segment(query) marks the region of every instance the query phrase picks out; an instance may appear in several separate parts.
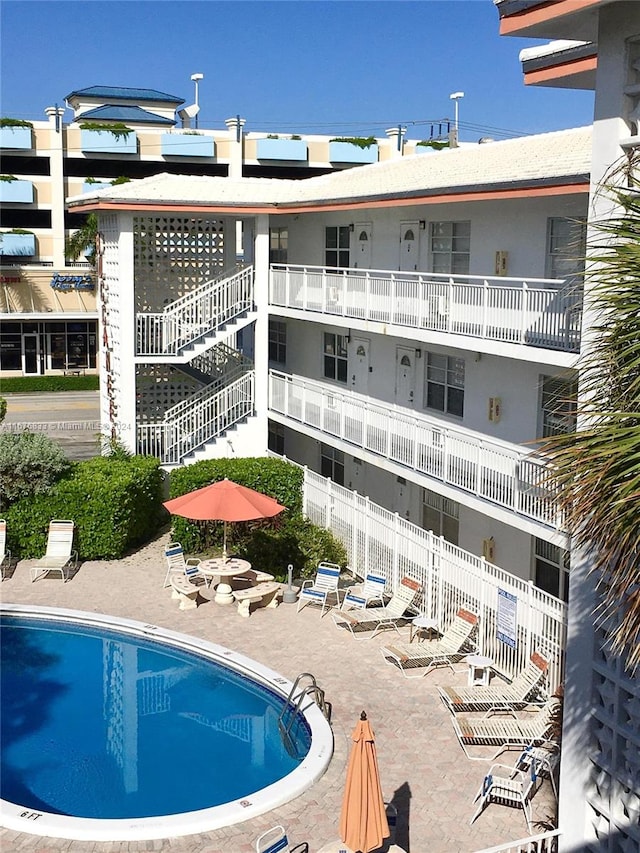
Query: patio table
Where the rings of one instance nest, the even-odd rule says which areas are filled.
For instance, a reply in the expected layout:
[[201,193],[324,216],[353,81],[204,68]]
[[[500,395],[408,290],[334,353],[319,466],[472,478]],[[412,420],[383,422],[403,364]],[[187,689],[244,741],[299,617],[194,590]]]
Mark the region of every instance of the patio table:
[[225,559],[221,557],[202,561],[198,567],[210,584],[215,577],[219,578],[216,588],[215,602],[219,604],[231,604],[234,600],[230,578],[243,575],[251,570],[250,562],[237,558],[231,558]]

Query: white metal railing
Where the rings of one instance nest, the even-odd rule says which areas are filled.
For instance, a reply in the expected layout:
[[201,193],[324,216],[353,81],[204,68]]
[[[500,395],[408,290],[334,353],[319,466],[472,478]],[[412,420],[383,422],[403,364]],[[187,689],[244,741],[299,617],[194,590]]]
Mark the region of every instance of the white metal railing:
[[475,853],[555,853],[558,849],[558,839],[561,834],[561,830],[555,829],[546,832],[489,848],[485,848]]
[[501,442],[470,431],[445,425],[442,421],[393,404],[389,404],[319,382],[275,371],[269,371],[269,410],[401,465],[441,481],[525,517],[561,529],[561,520],[548,480],[548,468],[531,452],[517,445]]
[[579,351],[582,304],[582,294],[556,279],[526,279],[381,270],[343,269],[283,264],[272,264],[270,270],[270,305],[361,320],[572,352]]
[[137,454],[157,456],[165,464],[180,464],[187,455],[204,443],[220,436],[234,424],[252,414],[254,410],[254,398],[255,372],[252,370],[241,375],[234,381],[220,390],[213,390],[194,401],[188,407],[169,417],[166,412],[162,421],[155,423],[139,424],[137,428]]
[[[564,602],[535,587],[531,581],[521,579],[508,572],[379,506],[366,498],[304,467],[303,513],[314,523],[332,531],[345,546],[351,569],[362,578],[369,572],[385,576],[389,591],[395,590],[402,576],[409,575],[422,583],[423,591],[418,604],[421,611],[436,620],[441,630],[446,629],[461,605],[478,614],[480,627],[478,642],[481,651],[492,658],[495,669],[511,678],[523,669],[532,653],[537,650],[549,660],[549,689],[554,690],[562,682],[566,641],[567,606]],[[515,647],[497,639],[499,589],[510,594],[515,604],[517,623]]]
[[253,307],[253,286],[254,282],[253,267],[248,266],[232,274],[209,281],[169,305],[161,313],[140,313],[136,315],[136,354],[140,356],[178,355],[183,350],[199,338],[218,329]]

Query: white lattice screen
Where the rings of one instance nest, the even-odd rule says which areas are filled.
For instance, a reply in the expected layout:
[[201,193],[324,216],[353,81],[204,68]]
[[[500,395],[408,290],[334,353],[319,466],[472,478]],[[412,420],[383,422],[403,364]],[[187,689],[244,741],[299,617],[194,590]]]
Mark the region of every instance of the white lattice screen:
[[146,216],[134,218],[135,312],[156,312],[200,285],[218,276],[224,270],[224,229],[222,220],[187,217]]

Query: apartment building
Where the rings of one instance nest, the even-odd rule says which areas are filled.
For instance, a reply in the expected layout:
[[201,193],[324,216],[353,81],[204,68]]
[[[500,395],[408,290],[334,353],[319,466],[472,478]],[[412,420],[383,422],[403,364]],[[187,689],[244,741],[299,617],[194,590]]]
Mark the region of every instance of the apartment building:
[[[568,640],[566,662],[565,706],[560,789],[560,850],[625,852],[640,850],[640,689],[638,674],[625,669],[624,660],[612,653],[607,640],[619,614],[603,614],[599,607],[601,599],[591,572],[592,555],[573,553],[571,561]],[[623,163],[633,168],[640,142],[640,9],[637,3],[614,0],[594,0],[546,2],[539,0],[497,0],[501,34],[554,40],[540,47],[526,50],[520,55],[526,84],[595,90],[589,219],[598,222],[611,216],[611,202],[599,187],[616,180],[615,167]],[[589,314],[583,322],[583,340],[589,333]]]
[[[405,141],[405,127],[390,128],[384,138],[339,142],[327,136],[296,136],[248,131],[244,117],[230,117],[219,131],[192,128],[193,110],[180,97],[150,89],[95,86],[70,92],[65,99],[66,107],[47,107],[47,120],[31,122],[7,118],[0,119],[0,321],[1,325],[0,376],[58,373],[70,367],[96,372],[97,332],[96,282],[93,268],[84,257],[72,263],[65,255],[65,240],[83,221],[66,215],[65,198],[109,185],[114,181],[142,178],[159,173],[219,176],[257,176],[271,178],[302,178],[417,152],[433,153],[428,140]],[[448,138],[449,125],[444,121],[429,128],[428,134]],[[72,119],[64,121],[70,109]]]

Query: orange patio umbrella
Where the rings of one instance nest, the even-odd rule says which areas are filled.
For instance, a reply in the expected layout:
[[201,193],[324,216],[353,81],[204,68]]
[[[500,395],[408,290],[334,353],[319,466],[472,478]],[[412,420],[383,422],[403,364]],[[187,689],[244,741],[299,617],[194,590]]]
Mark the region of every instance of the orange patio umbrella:
[[257,491],[241,485],[225,478],[225,479],[167,501],[162,504],[171,513],[192,520],[224,521],[223,542],[223,558],[226,559],[226,522],[239,522],[272,517],[287,509],[274,499]]
[[340,838],[352,850],[361,853],[368,853],[382,846],[383,840],[390,835],[382,793],[373,732],[364,710],[352,734],[353,744],[349,760],[340,821]]

